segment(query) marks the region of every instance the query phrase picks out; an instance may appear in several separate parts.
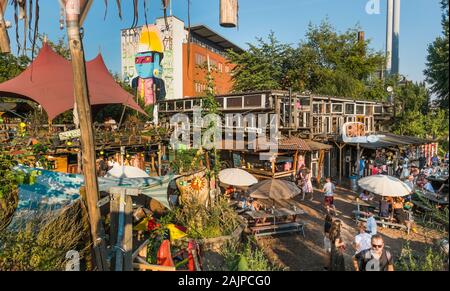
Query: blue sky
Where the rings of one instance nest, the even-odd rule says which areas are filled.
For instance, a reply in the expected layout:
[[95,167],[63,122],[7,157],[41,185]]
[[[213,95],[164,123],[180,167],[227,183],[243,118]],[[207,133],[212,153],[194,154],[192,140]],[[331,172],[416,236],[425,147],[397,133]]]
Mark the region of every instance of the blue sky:
[[[205,24],[241,47],[246,48],[246,43],[254,41],[255,37],[268,35],[271,30],[275,32],[278,39],[283,42],[296,44],[303,38],[309,23],[318,24],[326,17],[340,32],[358,24],[366,33],[366,37],[372,40],[371,47],[376,50],[384,50],[385,42],[386,0],[380,0],[381,6],[380,14],[367,14],[365,8],[368,0],[240,0],[240,23],[238,29],[227,29],[219,27],[219,0],[191,0],[191,24]],[[424,79],[422,71],[425,67],[428,44],[441,34],[441,13],[439,0],[402,0],[400,52],[401,73],[414,81],[420,81]],[[105,6],[103,0],[95,0],[85,23],[85,35],[84,42],[87,60],[93,58],[100,50],[104,56],[108,68],[114,72],[120,72],[120,29],[129,27],[133,21],[132,0],[123,0],[123,21],[119,21],[115,0],[109,0],[108,15],[104,21]],[[65,35],[65,31],[59,30],[59,12],[57,0],[41,0],[40,32],[48,34],[50,40],[55,40]],[[173,14],[187,23],[187,0],[173,0]],[[160,7],[160,0],[149,0],[150,6],[148,14],[150,21],[162,16],[162,11]],[[13,21],[12,7],[8,7],[6,18]],[[15,32],[11,28],[9,35],[15,48]],[[143,12],[140,16],[140,25],[144,22]]]

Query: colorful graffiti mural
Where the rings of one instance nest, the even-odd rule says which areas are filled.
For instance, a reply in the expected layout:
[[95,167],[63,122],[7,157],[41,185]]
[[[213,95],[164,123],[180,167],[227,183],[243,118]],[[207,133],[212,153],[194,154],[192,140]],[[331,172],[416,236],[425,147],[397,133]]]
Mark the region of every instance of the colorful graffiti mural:
[[135,67],[137,75],[132,81],[132,87],[136,89],[138,97],[144,100],[146,106],[153,105],[157,101],[163,100],[166,95],[164,80],[162,78],[163,69],[161,64],[164,57],[164,47],[159,30],[156,26],[153,25],[149,26],[144,26],[141,31],[135,59]]
[[375,143],[381,138],[386,136],[383,135],[367,135],[364,123],[356,122],[348,122],[343,125],[341,129],[342,138],[343,142],[348,143]]

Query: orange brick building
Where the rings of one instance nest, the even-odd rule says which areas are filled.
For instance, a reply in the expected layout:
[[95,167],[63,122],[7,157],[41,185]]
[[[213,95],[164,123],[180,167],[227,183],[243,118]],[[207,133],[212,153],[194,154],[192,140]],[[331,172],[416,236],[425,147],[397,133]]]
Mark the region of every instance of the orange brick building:
[[[166,98],[168,100],[186,97],[203,97],[207,87],[207,69],[208,59],[215,83],[216,94],[225,94],[230,93],[233,87],[231,73],[233,67],[226,59],[226,50],[231,49],[237,52],[244,51],[239,47],[204,25],[192,26],[189,30],[183,21],[173,16],[167,17],[168,30],[164,18],[158,18],[152,26],[157,28],[160,32],[160,36],[164,46],[163,59],[161,63],[162,71],[162,78],[165,82]],[[129,82],[137,76],[135,65],[135,60],[142,27],[121,30],[122,81]]]
[[198,97],[203,96],[207,88],[207,73],[208,63],[211,70],[215,88],[215,93],[219,95],[230,93],[233,86],[231,74],[234,66],[226,58],[226,51],[229,49],[239,52],[243,50],[203,25],[191,27],[191,39],[190,44],[184,43],[183,46],[183,97]]

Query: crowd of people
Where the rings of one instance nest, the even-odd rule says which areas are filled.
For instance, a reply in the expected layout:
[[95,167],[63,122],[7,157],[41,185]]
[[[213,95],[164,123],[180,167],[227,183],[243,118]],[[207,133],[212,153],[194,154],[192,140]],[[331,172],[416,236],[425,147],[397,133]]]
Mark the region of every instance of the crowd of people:
[[[354,254],[352,258],[353,267],[355,271],[394,271],[394,265],[392,255],[390,251],[386,249],[383,237],[377,233],[376,222],[374,224],[373,217],[365,223],[361,221],[358,225],[358,232],[351,244],[354,250]],[[347,245],[341,235],[342,227],[342,221],[338,219],[333,220],[332,216],[328,214],[325,218],[324,231],[324,248],[327,254],[324,269],[330,271],[346,271],[345,254]]]
[[[448,155],[442,161],[436,156],[432,157],[428,165],[423,155],[419,160],[419,165],[409,162],[407,158],[403,159],[401,164],[395,172],[391,171],[393,176],[401,179],[411,190],[411,194],[405,197],[379,197],[365,190],[356,198],[371,204],[378,205],[377,220],[375,217],[374,208],[367,210],[366,222],[359,222],[354,239],[351,243],[346,243],[341,235],[342,223],[338,216],[334,200],[336,186],[329,177],[320,189],[324,195],[323,205],[326,212],[324,227],[324,248],[327,255],[324,269],[331,271],[344,271],[346,267],[344,255],[348,246],[353,248],[352,264],[355,271],[394,271],[393,257],[390,251],[386,249],[384,239],[378,232],[378,219],[403,225],[415,231],[410,214],[413,206],[412,196],[417,188],[431,193],[448,197],[448,181],[443,183],[441,187],[435,189],[430,181],[431,177],[442,177],[443,180],[448,179]],[[302,190],[302,201],[309,197],[310,201],[314,200],[310,169],[302,168],[296,179],[297,184]],[[386,166],[371,166],[371,175],[390,175]]]

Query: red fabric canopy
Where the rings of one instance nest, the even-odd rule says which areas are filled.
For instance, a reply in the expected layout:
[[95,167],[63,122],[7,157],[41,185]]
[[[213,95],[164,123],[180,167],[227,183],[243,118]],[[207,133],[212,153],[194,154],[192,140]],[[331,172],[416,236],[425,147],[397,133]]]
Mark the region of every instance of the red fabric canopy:
[[[15,78],[0,84],[0,96],[27,98],[39,103],[47,113],[49,118],[52,120],[60,114],[74,108],[74,91],[72,67],[71,62],[65,59],[52,50],[48,44],[44,44],[39,54],[30,66],[23,72]],[[145,114],[141,107],[134,101],[133,96],[121,88],[115,81],[109,72],[100,54],[94,60],[87,62],[86,66],[89,92],[91,105],[114,104],[123,104]]]

